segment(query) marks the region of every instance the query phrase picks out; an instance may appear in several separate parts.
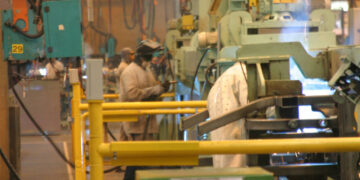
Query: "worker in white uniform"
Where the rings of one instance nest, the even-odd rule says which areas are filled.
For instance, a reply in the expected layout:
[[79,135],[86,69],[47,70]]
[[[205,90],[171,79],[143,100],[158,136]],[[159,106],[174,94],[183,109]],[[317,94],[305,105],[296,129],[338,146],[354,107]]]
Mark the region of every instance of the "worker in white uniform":
[[61,76],[61,74],[64,70],[64,66],[61,62],[54,59],[50,59],[49,63],[47,63],[45,67],[47,72],[45,78],[46,79],[59,79]]
[[130,48],[123,48],[121,52],[121,62],[118,67],[117,70],[117,75],[120,77],[122,73],[129,64],[134,61],[135,57],[135,52]]
[[[228,69],[219,77],[210,91],[207,99],[208,103],[208,107],[210,119],[214,119],[239,107],[247,104],[248,100],[248,92],[246,76],[246,66],[238,62]],[[215,141],[228,140],[242,139],[246,139],[245,121],[240,119],[237,121],[217,129],[211,132],[211,139]],[[246,166],[247,162],[246,155],[213,155],[213,163],[214,167],[218,168],[233,167],[242,167]]]
[[[118,88],[120,88],[120,77],[123,71],[127,68],[130,63],[134,61],[135,57],[135,52],[130,48],[123,48],[120,55],[121,55],[121,61],[116,71],[116,74],[118,78]],[[119,139],[120,141],[129,140],[128,137],[125,132],[124,125],[123,123],[120,123],[119,129],[120,131],[120,137]]]
[[[146,101],[153,101],[163,93],[169,89],[169,82],[167,82],[160,84],[155,81],[155,78],[150,69],[150,63],[152,59],[152,56],[155,51],[160,50],[160,46],[158,43],[148,40],[144,40],[138,45],[136,52],[136,56],[134,62],[130,63],[128,67],[124,71],[121,75],[120,80],[120,101],[123,102]],[[157,122],[156,117],[152,115],[146,116],[138,116],[138,122],[127,122],[123,124],[125,132],[129,139],[134,141],[139,140],[155,140],[159,130]],[[127,167],[124,179],[134,179],[134,174],[136,169],[139,169],[139,167],[133,167],[129,166],[131,167]]]

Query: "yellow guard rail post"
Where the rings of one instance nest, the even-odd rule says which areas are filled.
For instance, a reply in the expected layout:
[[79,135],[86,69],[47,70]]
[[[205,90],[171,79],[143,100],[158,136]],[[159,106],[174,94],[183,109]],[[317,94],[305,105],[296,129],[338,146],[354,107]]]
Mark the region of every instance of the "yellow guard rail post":
[[86,73],[88,77],[86,84],[87,94],[87,98],[89,110],[89,118],[90,140],[89,145],[90,153],[89,151],[90,159],[90,180],[103,180],[104,176],[103,168],[104,170],[103,158],[101,154],[99,153],[98,148],[100,144],[104,142],[103,135],[102,102],[103,104],[103,91],[102,87],[103,83],[102,70],[103,63],[102,59],[86,59],[87,67]]
[[78,69],[70,69],[69,73],[70,75],[70,82],[72,85],[73,90],[72,107],[72,116],[73,120],[72,131],[72,142],[75,171],[75,179],[78,180],[85,180],[86,178],[86,171],[85,158],[83,148],[83,140],[81,132],[83,124],[81,120],[81,114],[79,106],[80,106],[81,102],[81,89],[78,74]]

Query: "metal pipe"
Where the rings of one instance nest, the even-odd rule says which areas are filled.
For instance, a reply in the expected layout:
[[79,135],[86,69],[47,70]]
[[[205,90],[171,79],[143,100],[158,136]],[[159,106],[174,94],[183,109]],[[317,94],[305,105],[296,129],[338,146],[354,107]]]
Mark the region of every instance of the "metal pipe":
[[[106,121],[106,116],[129,116],[148,115],[167,114],[193,114],[195,113],[204,111],[206,109],[196,109],[190,108],[188,109],[164,109],[138,110],[115,110],[101,111],[103,112],[104,122]],[[85,121],[89,114],[90,113],[86,112],[81,115],[81,121]]]
[[[101,108],[107,110],[112,109],[149,109],[170,108],[206,108],[207,104],[207,101],[160,101],[158,102],[130,102],[110,103],[103,103]],[[88,104],[80,104],[80,108],[81,110],[85,110],[89,109]]]
[[261,154],[277,153],[298,152],[360,152],[360,138],[356,137],[347,137],[345,138],[306,138],[284,139],[250,140],[226,141],[217,141],[199,142],[199,154]]
[[89,105],[90,135],[90,145],[89,143],[90,151],[90,179],[93,180],[102,180],[104,175],[103,172],[104,167],[103,162],[103,158],[101,155],[98,151],[98,149],[99,145],[103,143],[103,135],[102,104],[102,100],[88,100]]
[[[104,99],[117,99],[119,98],[119,94],[104,94],[103,97],[104,95]],[[161,94],[160,98],[170,97],[174,97],[175,95],[175,93],[171,92],[167,93],[165,93]],[[87,97],[84,95],[80,98],[84,99]]]
[[99,147],[99,152],[104,156],[109,156],[116,152],[116,155],[120,157],[149,157],[153,156],[157,157],[161,157],[165,156],[170,158],[173,156],[187,156],[200,155],[223,154],[263,154],[276,153],[299,152],[360,152],[360,137],[346,137],[344,138],[308,138],[286,139],[249,140],[217,141],[145,141],[123,142],[102,143]]

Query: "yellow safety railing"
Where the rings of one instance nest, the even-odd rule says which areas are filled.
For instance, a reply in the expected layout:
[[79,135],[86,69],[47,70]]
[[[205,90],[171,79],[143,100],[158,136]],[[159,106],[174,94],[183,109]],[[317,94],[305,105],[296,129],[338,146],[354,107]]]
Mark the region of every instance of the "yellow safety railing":
[[96,138],[102,136],[103,122],[102,115],[104,106],[101,105],[101,102],[95,102],[99,104],[93,104],[89,103],[90,123],[98,127],[90,130],[90,137],[95,137],[90,140],[90,145],[97,147],[90,150],[90,166],[95,168],[90,170],[90,179],[103,180],[104,176],[102,169],[97,167],[103,167],[103,157],[106,156],[112,157],[112,165],[198,165],[198,155],[221,154],[258,154],[273,153],[296,152],[360,152],[360,137],[324,138],[290,139],[245,140],[221,141],[148,141],[124,142],[118,142],[104,143],[102,138]]
[[[81,142],[81,131],[82,123],[80,114],[81,110],[88,110],[90,126],[90,180],[104,180],[104,157],[111,157],[111,165],[198,165],[198,155],[223,154],[263,154],[274,153],[297,152],[360,152],[360,137],[321,138],[281,139],[251,140],[215,141],[147,141],[119,142],[104,143],[103,130],[104,117],[116,115],[140,115],[144,113],[154,114],[162,112],[151,111],[151,109],[163,109],[168,112],[170,108],[202,108],[206,107],[206,101],[164,102],[145,102],[123,103],[105,103],[101,100],[88,100],[88,104],[80,104],[81,97],[79,93],[74,91],[74,100],[78,101],[73,103],[77,109],[74,115],[74,134],[78,138],[76,142]],[[75,154],[75,163],[77,168],[83,168],[85,163],[82,163],[83,157],[81,152]],[[76,179],[86,179],[85,169],[76,169]],[[76,143],[74,149],[82,151],[81,147],[82,143]]]
[[139,165],[143,166],[148,165],[154,166],[167,165],[198,165],[198,155],[225,154],[263,154],[276,153],[299,152],[356,152],[360,151],[360,137],[345,137],[343,138],[305,138],[285,139],[243,140],[221,141],[146,141],[120,142],[102,143],[99,148],[99,152],[102,156],[106,156],[114,158],[114,152],[118,158],[112,161],[112,165]]
[[[128,117],[146,114],[194,113],[197,110],[193,108],[185,109],[159,109],[164,108],[206,107],[206,101],[193,102],[189,101],[181,102],[169,102],[115,103],[103,103],[103,101],[90,101],[86,104],[80,104],[80,89],[74,84],[74,92],[73,105],[76,106],[74,113],[74,125],[73,129],[74,133],[73,142],[74,147],[75,171],[76,179],[86,179],[84,151],[83,150],[82,128],[84,123],[84,119],[89,115],[90,125],[90,179],[99,180],[103,180],[103,172],[104,166],[103,157],[112,157],[110,163],[112,165],[198,165],[198,155],[223,154],[263,154],[274,153],[297,152],[360,152],[360,138],[356,137],[328,138],[286,139],[248,140],[218,141],[150,141],[118,142],[104,143],[103,122],[114,122],[119,120],[113,120],[112,116],[120,117],[123,116]],[[82,115],[80,114],[81,110],[89,110]],[[112,110],[114,109],[123,109],[121,110]]]
[[[206,108],[207,105],[207,101],[157,101],[153,102],[117,102],[103,103],[102,105],[102,109],[106,110],[115,109],[159,109],[180,108]],[[89,106],[88,104],[80,104],[80,110],[88,110]]]
[[[208,102],[204,101],[184,101],[180,102],[172,101],[150,102],[118,102],[104,103],[101,101],[88,101],[88,103],[81,103],[81,99],[86,98],[81,92],[81,88],[79,83],[73,83],[73,92],[72,109],[74,121],[73,124],[73,150],[75,166],[75,179],[80,180],[86,179],[86,163],[84,154],[85,134],[85,120],[87,117],[92,118],[101,119],[100,123],[94,124],[90,124],[90,132],[94,132],[96,134],[90,136],[90,144],[103,143],[103,129],[99,130],[99,126],[103,127],[103,122],[114,122],[137,121],[137,115],[156,114],[193,114],[201,111],[205,109]],[[94,172],[90,172],[90,176],[100,173],[103,173],[103,165],[96,164],[102,157],[94,155],[96,156],[90,160],[90,169],[98,169]],[[120,96],[116,94],[105,94],[104,98],[116,99]],[[98,146],[90,145],[90,154],[94,154]],[[165,93],[160,96],[163,97],[174,97],[174,93]],[[99,110],[100,108],[101,114],[90,112],[95,112]],[[88,111],[88,112],[81,113],[81,111]],[[175,108],[182,108],[180,109],[173,109]]]
[[[117,99],[119,98],[119,94],[105,94],[103,95],[104,99]],[[175,93],[173,92],[167,92],[169,93],[165,93],[161,94],[160,98],[173,97],[175,96]],[[87,97],[84,95],[82,95],[81,98],[84,99]]]
[[[149,109],[129,110],[109,110],[103,111],[103,122],[115,122],[136,121],[138,116],[141,115],[147,115],[168,114],[195,114],[195,113],[204,111],[206,109],[204,109],[185,108],[187,109]],[[90,113],[86,112],[81,115],[82,122],[83,121],[85,121],[89,114]]]

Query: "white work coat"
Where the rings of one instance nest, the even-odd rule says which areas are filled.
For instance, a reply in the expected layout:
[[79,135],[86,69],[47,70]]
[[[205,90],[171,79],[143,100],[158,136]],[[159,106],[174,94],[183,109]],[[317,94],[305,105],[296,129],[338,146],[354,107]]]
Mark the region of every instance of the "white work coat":
[[122,72],[124,72],[125,68],[128,67],[129,64],[123,60],[122,60],[118,67],[116,72],[119,77],[121,76]]
[[[248,89],[246,79],[246,67],[243,63],[242,68],[240,63],[236,63],[222,74],[211,89],[208,96],[208,107],[210,119],[214,119],[243,105],[247,104]],[[226,140],[245,139],[246,137],[245,120],[240,120],[217,129],[211,132],[211,139],[215,141],[220,140]],[[214,167],[218,168],[235,167],[242,167],[246,166],[247,161],[245,155],[213,155],[213,163]]]
[[[117,69],[116,72],[118,82],[117,86],[119,90],[120,88],[120,77],[122,73],[127,68],[129,64],[124,60],[122,60]],[[129,138],[126,134],[125,132],[124,125],[125,124],[121,123],[119,128],[120,130],[120,136],[119,140],[122,141],[128,140]]]
[[[120,102],[128,102],[141,101],[152,96],[159,96],[164,90],[162,86],[156,82],[154,77],[149,68],[145,70],[134,62],[129,64],[129,66],[125,69],[121,75],[120,80]],[[138,122],[128,122],[124,123],[124,127],[125,133],[129,136],[132,134],[141,134],[144,132],[146,121],[146,116],[138,116]],[[158,127],[155,116],[151,116],[147,132],[150,134],[154,134],[158,133]]]
[[55,62],[53,64],[49,63],[46,64],[46,67],[47,73],[45,77],[45,79],[56,79],[60,77],[57,77],[57,73],[59,73],[63,71],[64,70],[64,66],[61,62],[57,61],[53,61]]

